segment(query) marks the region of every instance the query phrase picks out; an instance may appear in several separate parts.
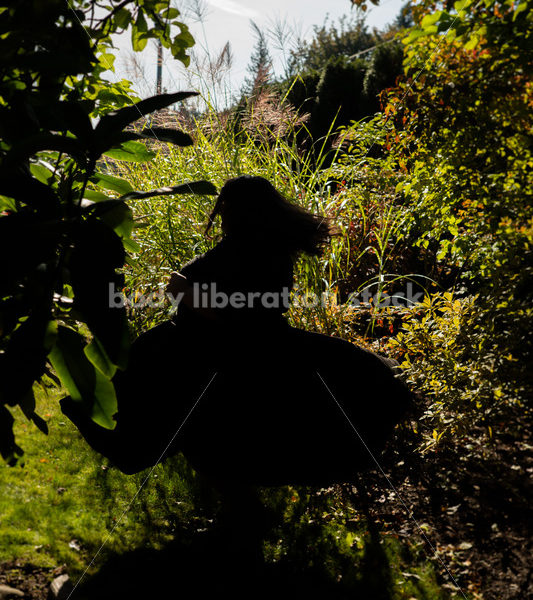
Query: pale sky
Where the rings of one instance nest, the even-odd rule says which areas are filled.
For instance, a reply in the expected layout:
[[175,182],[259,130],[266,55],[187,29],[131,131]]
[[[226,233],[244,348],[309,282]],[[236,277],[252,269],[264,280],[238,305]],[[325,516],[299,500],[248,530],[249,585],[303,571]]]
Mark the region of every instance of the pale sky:
[[[278,44],[271,33],[269,37],[269,45],[273,58],[275,75],[283,74],[284,55],[286,57],[296,35],[308,39],[312,37],[313,25],[321,25],[326,17],[335,22],[343,15],[354,14],[349,0],[199,0],[204,6],[203,22],[199,22],[190,9],[191,0],[174,0],[173,5],[182,10],[183,21],[187,23],[196,42],[194,49],[202,62],[208,54],[213,58],[219,55],[226,42],[230,41],[233,60],[231,69],[224,74],[215,94],[228,96],[242,85],[254,46],[255,40],[250,21],[252,20],[266,33],[275,29],[275,23],[286,23],[283,36],[285,51],[275,48]],[[115,38],[117,48],[116,77],[134,80],[134,87],[142,97],[155,93],[156,52],[155,43],[150,42],[142,53],[132,53],[128,34]],[[198,70],[194,63],[186,73],[180,63],[174,60],[169,52],[165,51],[163,73],[163,87],[170,91],[202,87],[200,80],[205,82],[206,74],[202,71],[198,78],[193,76]],[[374,27],[381,28],[392,22],[399,12],[404,0],[382,0],[381,6],[368,8],[366,22],[370,30]],[[136,78],[131,74],[131,54],[136,54],[142,73],[137,72]],[[218,97],[217,105],[224,104],[224,99]]]

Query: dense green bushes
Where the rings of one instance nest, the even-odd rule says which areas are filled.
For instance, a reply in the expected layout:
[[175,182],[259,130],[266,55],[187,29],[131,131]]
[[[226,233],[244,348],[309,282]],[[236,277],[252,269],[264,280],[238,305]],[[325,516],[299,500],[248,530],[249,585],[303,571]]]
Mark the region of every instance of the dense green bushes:
[[[531,305],[533,221],[533,157],[531,147],[531,123],[532,89],[528,74],[533,66],[533,53],[523,51],[526,38],[531,39],[531,15],[505,4],[491,3],[489,10],[480,9],[474,21],[466,1],[446,39],[431,38],[435,26],[451,27],[451,17],[441,11],[423,20],[418,37],[412,32],[407,39],[406,69],[412,75],[421,74],[407,89],[404,85],[390,93],[384,113],[392,115],[391,149],[405,173],[397,189],[410,208],[405,234],[421,247],[436,249],[438,261],[456,270],[455,292],[460,300],[444,309],[443,320],[434,319],[430,327],[421,328],[430,339],[441,330],[443,340],[448,339],[451,352],[447,368],[431,350],[419,357],[419,364],[407,367],[419,384],[425,363],[430,382],[436,370],[450,382],[431,393],[435,413],[453,408],[454,417],[445,429],[451,430],[480,423],[493,429],[507,411],[521,416],[531,394],[531,379],[526,366],[532,357],[529,333],[532,325]],[[446,319],[457,320],[461,328],[450,337]],[[403,338],[408,348],[417,339],[412,330]]]
[[385,89],[394,85],[403,72],[402,67],[403,52],[400,43],[389,40],[382,43],[363,57],[359,58],[342,55],[333,55],[318,69],[305,70],[295,78],[281,84],[281,90],[289,103],[298,108],[301,113],[309,113],[308,129],[315,140],[327,134],[333,124],[337,127],[371,116],[380,110],[379,94]]
[[326,23],[321,27],[315,27],[313,40],[300,43],[291,53],[289,63],[289,77],[272,86],[303,114],[308,113],[310,118],[307,124],[310,133],[315,140],[328,134],[332,123],[337,127],[371,116],[380,110],[379,93],[394,84],[403,73],[402,63],[403,51],[402,45],[395,38],[396,29],[393,25],[387,32],[369,32],[363,18],[358,17],[351,20],[341,19],[338,24]]

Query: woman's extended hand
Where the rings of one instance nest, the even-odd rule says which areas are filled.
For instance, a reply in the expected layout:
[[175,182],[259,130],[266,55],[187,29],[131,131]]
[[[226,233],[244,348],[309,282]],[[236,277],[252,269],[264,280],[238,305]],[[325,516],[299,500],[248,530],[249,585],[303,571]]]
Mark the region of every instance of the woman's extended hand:
[[166,293],[172,295],[175,299],[178,294],[185,294],[190,288],[189,283],[185,276],[177,272],[172,272],[171,274],[169,283],[166,288]]

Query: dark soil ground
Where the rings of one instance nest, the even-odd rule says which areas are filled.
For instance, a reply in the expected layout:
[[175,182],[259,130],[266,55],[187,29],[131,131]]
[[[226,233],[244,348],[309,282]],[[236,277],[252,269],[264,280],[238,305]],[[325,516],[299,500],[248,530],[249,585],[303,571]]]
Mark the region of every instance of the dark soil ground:
[[[524,600],[533,598],[533,450],[529,427],[522,426],[520,435],[503,434],[491,444],[476,447],[474,439],[465,438],[457,446],[423,456],[411,454],[412,460],[404,459],[407,454],[397,449],[391,451],[386,464],[394,464],[392,469],[385,468],[385,473],[402,498],[402,502],[387,483],[383,473],[374,470],[366,479],[369,499],[369,511],[379,529],[389,528],[401,536],[421,538],[420,524],[427,537],[425,547],[429,556],[433,555],[435,547],[442,559],[440,572],[445,573],[444,564],[466,593],[477,594],[484,600]],[[447,575],[446,586],[456,587]],[[414,518],[406,518],[407,508]]]
[[24,598],[40,600],[47,600],[51,581],[56,577],[64,573],[66,568],[63,566],[56,568],[44,568],[26,564],[21,564],[16,561],[11,562],[5,562],[0,565],[0,583],[7,585],[24,593]]
[[[450,590],[457,589],[450,573],[468,598],[487,600],[527,600],[533,598],[533,577],[532,494],[533,456],[529,429],[523,427],[520,436],[503,435],[487,446],[477,447],[472,440],[464,439],[455,447],[430,453],[422,457],[408,448],[391,448],[381,462],[384,472],[377,469],[366,474],[358,489],[347,486],[337,488],[334,493],[347,495],[370,519],[379,533],[424,541],[425,549],[440,574],[442,585]],[[208,533],[164,551],[143,550],[112,560],[75,592],[81,598],[150,598],[175,596],[188,588],[187,581],[173,581],[175,564],[190,565],[190,591],[204,589],[207,597],[230,586],[226,562],[206,576],[201,565],[221,555],[221,546],[217,545],[216,534]],[[292,597],[345,598],[344,592],[309,572],[287,571],[287,565],[264,565],[251,576],[248,589],[249,597],[271,597],[282,588]],[[15,562],[0,564],[0,582],[23,591],[27,599],[46,600],[51,579],[64,572],[64,567],[49,570]],[[235,581],[242,579],[243,570],[236,566]],[[351,597],[370,599],[364,592]]]

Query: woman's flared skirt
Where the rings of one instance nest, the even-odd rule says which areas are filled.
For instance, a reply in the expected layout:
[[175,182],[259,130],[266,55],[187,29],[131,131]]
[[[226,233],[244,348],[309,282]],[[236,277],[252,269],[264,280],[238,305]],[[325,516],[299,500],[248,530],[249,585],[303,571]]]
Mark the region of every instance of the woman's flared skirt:
[[357,473],[375,462],[395,426],[407,411],[411,401],[410,392],[383,358],[344,340],[285,326],[246,331],[228,331],[215,335],[184,324],[168,321],[141,335],[133,345],[128,369],[117,377],[116,384],[119,404],[116,429],[108,437],[114,439],[107,454],[125,472],[136,472],[181,450],[195,469],[214,479],[262,485],[302,484],[317,485],[351,481]]

